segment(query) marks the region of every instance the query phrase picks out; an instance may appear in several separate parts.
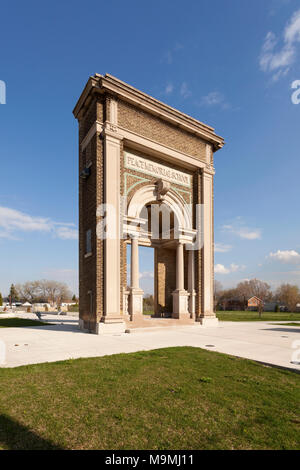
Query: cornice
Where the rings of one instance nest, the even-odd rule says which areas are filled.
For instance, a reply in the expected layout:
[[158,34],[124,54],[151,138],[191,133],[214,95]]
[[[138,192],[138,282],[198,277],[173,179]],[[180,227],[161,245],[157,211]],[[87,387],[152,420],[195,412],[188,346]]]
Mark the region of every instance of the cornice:
[[89,103],[89,99],[93,93],[101,93],[108,92],[138,107],[171,123],[175,126],[195,135],[204,140],[212,143],[215,151],[223,147],[224,143],[224,139],[216,134],[213,128],[175,109],[142,92],[111,75],[107,74],[104,76],[97,74],[90,77],[73,111],[74,116],[80,120],[82,113]]

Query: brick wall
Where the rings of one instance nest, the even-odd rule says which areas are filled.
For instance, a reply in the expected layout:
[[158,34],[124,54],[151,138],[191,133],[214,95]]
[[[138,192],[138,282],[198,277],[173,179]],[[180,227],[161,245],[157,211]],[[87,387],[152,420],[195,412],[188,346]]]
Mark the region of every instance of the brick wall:
[[[79,177],[79,296],[80,300],[79,309],[80,318],[84,321],[84,327],[88,329],[94,330],[96,322],[99,320],[103,312],[103,242],[96,237],[96,211],[97,207],[103,200],[103,143],[99,137],[99,133],[97,133],[82,152],[79,146],[79,175],[86,165],[91,161],[91,175],[85,180]],[[96,119],[102,120],[103,116],[103,102],[94,100],[84,115],[79,122],[79,142],[81,143]],[[92,236],[92,254],[88,257],[85,256],[86,232],[90,228]]]
[[154,116],[147,112],[136,108],[130,104],[129,104],[119,99],[118,108],[118,124],[122,127],[143,136],[154,140],[186,154],[196,157],[203,161],[206,161],[206,150],[205,143],[197,137],[186,131],[178,128],[158,117]]

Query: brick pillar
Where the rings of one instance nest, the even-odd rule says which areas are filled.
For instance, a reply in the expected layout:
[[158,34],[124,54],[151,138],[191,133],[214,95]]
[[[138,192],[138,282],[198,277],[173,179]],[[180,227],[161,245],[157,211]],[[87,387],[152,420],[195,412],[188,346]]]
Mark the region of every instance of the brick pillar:
[[202,250],[202,301],[200,317],[199,319],[202,324],[207,325],[214,325],[218,323],[213,308],[214,304],[213,300],[214,290],[214,246],[213,223],[213,179],[214,171],[212,167],[209,165],[202,170],[202,201],[203,203],[202,218],[202,238],[203,245]]

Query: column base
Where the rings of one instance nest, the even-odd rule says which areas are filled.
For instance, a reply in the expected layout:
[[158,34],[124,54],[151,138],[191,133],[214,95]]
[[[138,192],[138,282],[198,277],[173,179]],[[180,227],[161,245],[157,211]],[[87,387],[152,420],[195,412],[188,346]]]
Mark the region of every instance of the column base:
[[189,311],[191,315],[191,318],[195,318],[195,313],[196,307],[195,309],[196,303],[196,293],[197,292],[193,291],[188,294],[190,294],[189,297],[188,301]]
[[98,322],[96,328],[96,334],[100,335],[103,334],[118,334],[125,333],[126,328],[126,324],[123,320],[120,322],[108,323]]
[[83,322],[85,321],[81,318],[79,318],[79,329],[83,332],[88,333],[92,332],[87,328],[85,327],[85,323],[87,324],[88,322]]
[[186,291],[177,289],[172,293],[173,299],[173,309],[172,318],[190,318],[190,314],[188,311],[188,301],[189,293]]
[[117,313],[115,314],[103,315],[100,320],[100,323],[109,324],[125,323],[124,322],[123,316]]
[[219,326],[219,321],[217,317],[198,317],[196,321],[200,323],[202,326],[209,327],[215,327]]
[[[100,322],[84,322],[84,320],[79,317],[79,328],[82,332],[86,333],[95,334],[108,334],[125,333],[126,325],[122,317],[117,317],[111,318],[102,317]],[[87,327],[89,324],[90,328]]]
[[142,315],[143,313],[143,295],[144,293],[142,289],[135,288],[131,288],[130,290],[129,301],[129,313],[130,317],[134,317],[137,315]]
[[134,321],[144,321],[145,319],[145,315],[144,317],[143,313],[136,313],[133,315],[128,315],[127,320],[131,322]]

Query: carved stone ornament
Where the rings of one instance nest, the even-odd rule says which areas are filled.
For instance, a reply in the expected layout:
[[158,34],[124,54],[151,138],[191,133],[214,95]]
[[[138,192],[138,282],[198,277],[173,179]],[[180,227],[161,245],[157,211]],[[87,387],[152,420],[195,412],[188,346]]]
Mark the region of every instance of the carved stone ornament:
[[164,198],[164,197],[170,189],[170,183],[162,179],[158,179],[160,180],[157,180],[156,185],[157,199],[158,201],[162,201]]
[[105,129],[112,132],[117,132],[118,130],[118,129],[117,125],[116,125],[112,123],[107,121],[105,124]]

